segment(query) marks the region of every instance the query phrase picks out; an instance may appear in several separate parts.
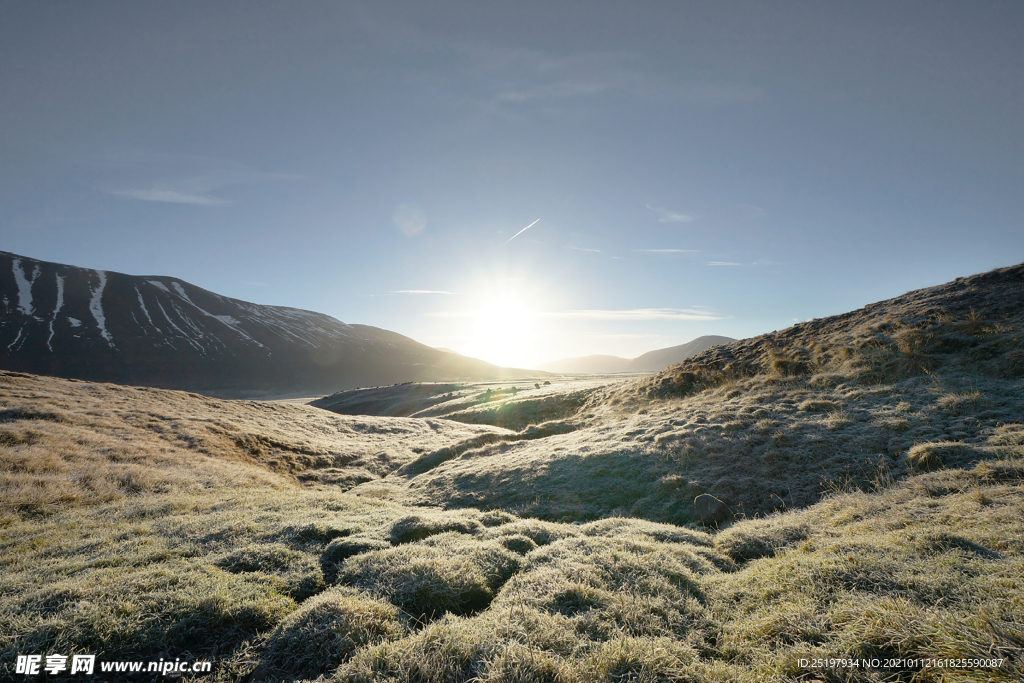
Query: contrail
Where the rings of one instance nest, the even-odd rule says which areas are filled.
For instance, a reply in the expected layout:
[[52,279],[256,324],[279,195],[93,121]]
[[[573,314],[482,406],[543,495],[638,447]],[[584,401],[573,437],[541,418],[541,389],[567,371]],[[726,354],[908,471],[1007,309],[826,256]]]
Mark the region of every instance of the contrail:
[[503,246],[514,239],[521,234],[537,223],[540,219],[539,218],[518,232],[510,238],[504,243],[500,246]]

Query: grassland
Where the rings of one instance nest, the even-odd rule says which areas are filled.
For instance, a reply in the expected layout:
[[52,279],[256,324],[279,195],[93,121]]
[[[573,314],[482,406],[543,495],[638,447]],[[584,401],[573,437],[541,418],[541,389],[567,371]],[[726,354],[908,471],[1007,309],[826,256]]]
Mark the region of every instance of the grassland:
[[[411,385],[383,390],[359,409],[415,415],[338,415],[299,405],[214,400],[197,395],[0,373],[0,678],[11,677],[16,654],[93,653],[104,659],[208,658],[216,663],[202,681],[833,681],[1017,681],[1024,678],[1024,423],[1021,268],[963,280],[841,317],[710,350],[658,375],[624,381],[530,386]],[[732,514],[702,525],[692,502],[705,491],[724,502]],[[833,658],[896,660],[892,666],[814,667],[805,662]],[[926,660],[997,659],[999,666],[927,667]]]

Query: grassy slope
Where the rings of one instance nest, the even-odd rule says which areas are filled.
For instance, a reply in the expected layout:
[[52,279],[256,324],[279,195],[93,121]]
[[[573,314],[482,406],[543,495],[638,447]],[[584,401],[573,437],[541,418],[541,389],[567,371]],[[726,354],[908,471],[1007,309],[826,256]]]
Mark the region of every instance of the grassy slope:
[[0,371],[0,501],[0,512],[41,511],[67,503],[105,501],[143,492],[182,493],[227,485],[288,487],[300,482],[321,483],[343,488],[380,477],[430,451],[485,434],[506,434],[501,428],[460,424],[449,421],[337,416],[311,407],[278,403],[221,400],[174,391],[53,379]]
[[345,391],[315,400],[309,404],[340,414],[357,415],[419,417],[438,417],[474,424],[488,424],[520,430],[532,424],[573,416],[583,404],[591,391],[608,383],[606,378],[585,378],[566,381],[561,379],[532,381],[442,384],[422,384],[410,383]]
[[[3,667],[19,652],[89,652],[112,658],[209,657],[218,662],[213,680],[239,680],[256,669],[264,680],[290,680],[327,673],[342,680],[561,680],[807,680],[798,659],[825,656],[1001,656],[1007,659],[1002,669],[933,670],[933,680],[1019,680],[1024,629],[1024,428],[1017,426],[993,435],[989,458],[968,470],[942,470],[913,477],[877,493],[838,493],[807,509],[739,523],[716,535],[637,519],[610,518],[579,526],[516,518],[506,513],[409,508],[370,501],[324,488],[216,486],[186,493],[142,493],[108,502],[8,520],[0,534]],[[834,680],[882,680],[889,671],[836,671]],[[920,667],[910,667],[899,675],[907,681]]]
[[835,488],[872,486],[879,479],[898,478],[929,465],[928,459],[912,458],[926,452],[950,465],[968,464],[984,455],[979,449],[1001,424],[1018,420],[1024,412],[1024,389],[1019,381],[988,378],[970,372],[909,378],[894,384],[879,385],[850,381],[833,386],[816,385],[813,378],[756,377],[737,381],[690,396],[647,402],[639,413],[635,406],[600,405],[578,418],[558,422],[564,433],[537,440],[505,440],[464,449],[459,455],[408,475],[403,470],[353,489],[407,504],[444,503],[448,505],[507,508],[521,514],[560,520],[586,520],[611,514],[627,514],[680,525],[694,521],[693,496],[707,490],[747,516],[808,505]]
[[[288,680],[326,677],[358,681],[747,681],[1020,680],[1024,673],[1024,435],[1015,362],[1020,318],[986,311],[964,320],[939,307],[934,319],[856,322],[892,325],[852,351],[815,356],[814,347],[736,347],[731,362],[751,362],[740,371],[713,355],[647,380],[594,389],[579,414],[516,432],[443,420],[341,417],[299,406],[217,401],[194,395],[5,374],[0,377],[0,472],[4,504],[0,529],[0,679],[18,654],[86,652],[109,658],[212,657],[216,672],[199,680]],[[813,481],[806,508],[792,492],[785,512],[740,521],[716,533],[626,516],[572,524],[526,517],[533,508],[553,520],[622,511],[657,519],[680,513],[703,466],[731,481],[760,477],[736,489],[737,497],[782,480]],[[999,657],[1001,668],[808,669],[800,658],[841,657]],[[524,515],[451,506],[493,506],[507,499]],[[926,341],[902,351],[898,340],[918,334]],[[384,477],[342,492],[363,474],[378,477]],[[449,507],[409,507],[418,497]],[[634,500],[647,481],[658,488]],[[965,345],[950,350],[950,335]]]

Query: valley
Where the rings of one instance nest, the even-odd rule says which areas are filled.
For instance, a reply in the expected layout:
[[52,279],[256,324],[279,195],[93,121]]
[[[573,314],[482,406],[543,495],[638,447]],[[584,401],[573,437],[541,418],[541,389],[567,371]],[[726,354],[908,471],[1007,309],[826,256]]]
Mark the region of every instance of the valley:
[[[336,392],[310,404],[221,399],[180,391],[0,372],[0,616],[0,665],[10,670],[18,653],[90,652],[111,660],[188,655],[216,662],[204,681],[812,681],[1015,681],[1024,675],[1024,355],[1024,265],[966,278],[763,336],[709,348],[661,372],[649,375],[406,383]],[[899,665],[811,669],[800,662],[833,658],[901,660]],[[921,664],[938,658],[990,662],[946,669]]]

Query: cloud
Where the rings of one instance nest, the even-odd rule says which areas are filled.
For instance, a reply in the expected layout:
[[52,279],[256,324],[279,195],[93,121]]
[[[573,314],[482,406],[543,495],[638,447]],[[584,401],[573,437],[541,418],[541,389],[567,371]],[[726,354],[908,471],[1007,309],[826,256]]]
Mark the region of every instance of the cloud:
[[664,223],[688,223],[696,220],[693,216],[670,211],[666,209],[649,205],[645,207],[662,215],[657,221]]
[[101,182],[107,187],[103,191],[116,196],[140,201],[207,206],[219,206],[231,204],[230,200],[216,196],[215,192],[225,187],[273,181],[294,180],[301,176],[261,171],[233,161],[199,156],[156,153],[134,153],[130,154],[111,154],[88,164],[97,170],[96,175],[108,177]]
[[707,263],[708,266],[739,266],[743,264],[732,262],[712,261]]
[[601,250],[586,248],[570,246],[569,245],[568,249],[586,252],[593,253],[602,253]]
[[538,218],[528,225],[516,233],[501,245],[504,246],[539,222],[541,218]]
[[492,93],[492,102],[499,105],[519,105],[537,103],[552,103],[634,90],[638,74],[634,66],[638,56],[629,53],[606,51],[593,51],[564,55],[530,49],[474,46],[464,45],[462,50],[472,63],[471,70]]
[[766,209],[742,202],[740,205],[744,210],[746,217],[751,219],[763,217],[768,213]]
[[663,338],[663,335],[651,333],[643,334],[627,334],[591,334],[579,335],[582,337],[600,339],[659,339]]
[[661,65],[639,52],[616,50],[596,50],[561,53],[532,49],[481,45],[477,43],[456,42],[445,46],[455,49],[465,59],[466,69],[462,73],[477,81],[489,95],[489,103],[501,107],[532,105],[549,106],[595,98],[613,96],[660,101],[672,101],[698,106],[715,106],[750,103],[763,97],[764,88],[741,83],[720,81],[691,82],[681,81],[663,69]]
[[188,194],[174,190],[156,188],[147,190],[120,190],[110,191],[115,195],[145,201],[212,206],[229,204],[230,202],[212,196],[197,194]]
[[716,316],[704,311],[688,309],[662,308],[644,308],[640,309],[610,310],[589,309],[585,310],[572,310],[544,313],[538,314],[542,317],[547,317],[579,319],[628,321],[647,320],[720,320],[723,316]]
[[389,293],[394,294],[409,294],[416,295],[435,294],[450,295],[451,292],[439,290],[396,290]]
[[486,113],[523,111],[533,108],[554,112],[575,105],[589,106],[596,98],[619,97],[634,102],[641,100],[677,103],[698,107],[741,105],[763,98],[764,88],[740,82],[717,80],[692,80],[680,78],[675,67],[642,50],[603,49],[575,50],[566,42],[553,51],[469,38],[454,39],[450,32],[427,29],[420,23],[378,18],[373,12],[356,11],[351,14],[363,33],[372,36],[372,42],[396,53],[431,54],[440,59],[421,60],[413,76],[418,83],[427,84],[435,92],[454,99],[464,98],[467,89],[476,91],[475,100]]
[[636,252],[653,253],[697,253],[697,250],[687,249],[637,249]]
[[[640,309],[608,310],[602,309],[588,309],[553,311],[538,311],[527,315],[532,317],[554,319],[622,321],[657,320],[689,320],[706,321],[723,319],[723,316],[718,316],[706,311],[691,309],[661,308],[642,308]],[[423,314],[429,317],[452,318],[460,318],[473,317],[477,315],[478,311],[436,311]]]

